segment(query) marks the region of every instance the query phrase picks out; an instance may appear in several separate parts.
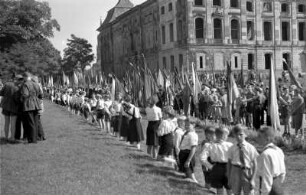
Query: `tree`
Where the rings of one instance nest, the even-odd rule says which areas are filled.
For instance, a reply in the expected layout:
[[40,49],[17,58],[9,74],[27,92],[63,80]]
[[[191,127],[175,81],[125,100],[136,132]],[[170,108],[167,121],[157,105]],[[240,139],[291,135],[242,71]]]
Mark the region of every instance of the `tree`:
[[54,73],[59,70],[61,59],[60,52],[56,50],[48,39],[48,38],[53,37],[54,30],[60,30],[60,27],[56,20],[51,18],[51,10],[47,2],[38,2],[34,0],[0,0],[0,72],[4,75],[14,72],[31,71],[32,73],[41,75],[41,76]]
[[70,39],[68,39],[67,48],[64,49],[63,66],[64,71],[69,74],[70,74],[76,69],[78,69],[84,72],[85,67],[91,63],[94,59],[94,55],[92,52],[92,45],[85,39],[77,37],[76,36],[72,34]]

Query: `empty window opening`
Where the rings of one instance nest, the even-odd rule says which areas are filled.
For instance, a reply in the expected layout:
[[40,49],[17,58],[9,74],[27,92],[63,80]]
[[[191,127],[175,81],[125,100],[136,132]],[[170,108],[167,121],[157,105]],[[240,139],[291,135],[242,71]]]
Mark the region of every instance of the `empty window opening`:
[[252,21],[247,21],[247,39],[250,40],[254,40],[254,22]]
[[248,69],[250,70],[254,69],[254,54],[248,54]]
[[305,41],[306,32],[305,25],[306,23],[304,22],[299,22],[298,26],[299,40],[301,41]]
[[204,20],[201,18],[196,18],[195,21],[196,38],[204,38]]
[[289,41],[290,39],[290,26],[289,22],[282,22],[282,40],[285,41]]
[[214,39],[222,39],[222,23],[221,19],[216,18],[215,20],[214,18]]
[[267,41],[271,41],[272,39],[272,22],[264,22],[264,40]]
[[266,54],[264,55],[265,59],[265,69],[270,69],[271,67],[272,54]]

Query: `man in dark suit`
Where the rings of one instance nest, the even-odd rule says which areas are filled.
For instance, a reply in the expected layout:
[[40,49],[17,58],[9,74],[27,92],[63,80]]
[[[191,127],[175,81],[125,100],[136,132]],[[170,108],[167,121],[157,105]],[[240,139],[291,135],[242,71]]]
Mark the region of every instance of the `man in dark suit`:
[[7,82],[1,90],[0,92],[0,96],[3,96],[0,107],[2,107],[2,113],[5,117],[4,132],[5,130],[5,138],[8,139],[9,134],[9,130],[11,132],[11,136],[10,138],[12,141],[15,140],[15,127],[18,110],[17,96],[18,88],[16,84],[17,77],[16,79],[14,75],[11,81]]
[[292,118],[292,127],[293,129],[294,127],[296,136],[298,136],[300,129],[301,131],[303,136],[303,117],[305,105],[304,104],[304,98],[300,95],[300,91],[295,86],[292,92],[293,96],[291,112]]
[[36,83],[31,80],[31,74],[27,72],[24,75],[25,83],[23,84],[21,89],[22,107],[24,119],[23,121],[24,123],[24,130],[27,135],[28,142],[31,143],[37,143],[37,130],[38,112],[41,108],[39,98],[42,98],[42,94],[38,84]]

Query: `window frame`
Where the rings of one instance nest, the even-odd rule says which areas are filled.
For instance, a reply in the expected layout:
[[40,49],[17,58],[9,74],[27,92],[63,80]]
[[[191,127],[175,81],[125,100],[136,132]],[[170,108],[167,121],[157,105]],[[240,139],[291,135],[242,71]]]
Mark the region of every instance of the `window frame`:
[[[240,38],[240,28],[241,30],[240,25],[239,19],[235,18],[233,18],[234,19],[231,19],[230,23],[231,35],[231,39],[232,41],[236,41],[238,40],[239,42]],[[237,29],[233,29],[233,25],[232,25],[233,23],[231,22],[236,21],[237,23]],[[234,34],[238,34],[236,36],[238,37],[234,39],[233,36],[233,32],[234,30],[238,32],[234,33]]]
[[173,5],[171,1],[168,5],[168,11],[171,12],[173,11]]
[[[273,9],[273,2],[271,1],[264,1],[262,5],[262,12],[265,13],[272,13]],[[270,9],[269,10],[265,10],[265,5],[266,3],[270,4]]]
[[[250,0],[249,0],[247,1],[246,2],[246,11],[249,12],[254,12],[254,1]],[[249,10],[248,9],[248,3],[251,4],[251,11]]]
[[[223,36],[224,38],[223,33],[223,20],[220,18],[214,18],[213,20],[213,24],[214,36],[214,40],[223,40]],[[221,31],[220,34],[221,38],[216,38],[215,34],[216,36],[216,32],[215,21],[218,20],[221,22],[220,27]]]
[[[263,40],[266,41],[272,41],[274,37],[273,28],[273,22],[269,20],[265,20],[265,22],[264,20],[262,24],[263,26],[263,30],[264,28],[263,33]],[[266,39],[265,33],[266,35],[265,31],[266,27],[265,29],[265,23],[270,23],[271,24],[270,28],[271,26],[270,32],[271,36],[270,39]]]
[[[195,21],[195,35],[196,39],[204,39],[205,35],[204,37],[204,18],[200,17],[196,17],[194,21]],[[197,21],[200,20],[202,21],[202,25],[201,28],[198,28]],[[201,37],[196,36],[198,35],[198,31],[201,30],[202,34],[201,32]]]
[[[213,6],[217,6],[221,7],[223,4],[222,0],[213,0]],[[216,5],[215,2],[215,1],[219,1],[220,3],[220,5]]]
[[[286,20],[281,20],[281,40],[284,41],[291,41],[291,31],[290,24],[291,26],[290,21]],[[286,36],[287,34],[286,40],[284,40],[284,36],[283,32],[284,34],[283,28],[283,24],[286,23],[287,23],[287,28],[289,28],[285,31],[287,31],[286,34],[287,32]]]
[[161,6],[161,15],[164,15],[165,13],[165,6]]
[[[230,8],[237,8],[235,9],[240,8],[240,0],[230,0]],[[233,1],[236,1],[234,2],[238,5],[236,6],[231,5],[234,4]]]

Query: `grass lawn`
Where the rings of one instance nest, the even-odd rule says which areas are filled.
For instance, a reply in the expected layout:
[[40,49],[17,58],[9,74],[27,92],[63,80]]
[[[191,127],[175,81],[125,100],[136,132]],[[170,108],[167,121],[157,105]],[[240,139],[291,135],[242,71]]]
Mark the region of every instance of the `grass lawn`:
[[[47,140],[36,144],[8,144],[2,139],[0,143],[0,169],[0,182],[1,194],[5,195],[24,194],[203,194],[201,195],[210,194],[202,186],[187,182],[181,175],[157,162],[150,159],[144,152],[135,150],[136,148],[129,146],[113,137],[100,132],[97,127],[85,122],[82,118],[70,114],[63,108],[45,101],[45,105],[46,111],[42,118],[44,128]],[[304,178],[306,174],[306,154],[291,152],[286,155],[286,162],[288,174],[285,185],[287,190],[286,194],[305,194],[306,188],[306,182]],[[204,183],[203,177],[199,162],[196,168],[196,176],[200,183]],[[1,116],[0,122],[1,136],[3,138],[3,117]],[[200,141],[203,137],[203,133],[199,131]],[[142,142],[142,151],[147,150]]]

